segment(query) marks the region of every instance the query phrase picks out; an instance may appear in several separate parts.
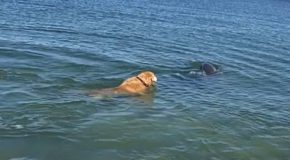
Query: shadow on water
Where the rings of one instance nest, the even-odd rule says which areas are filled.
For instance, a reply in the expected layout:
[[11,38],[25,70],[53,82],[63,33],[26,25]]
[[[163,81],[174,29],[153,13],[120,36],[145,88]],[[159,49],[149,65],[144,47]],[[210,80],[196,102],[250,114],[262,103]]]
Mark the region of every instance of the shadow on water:
[[122,95],[117,96],[107,97],[91,97],[95,100],[106,102],[112,101],[116,101],[116,100],[120,102],[121,103],[128,103],[133,105],[134,106],[141,106],[145,105],[147,107],[153,106],[154,102],[155,92],[151,92],[142,95],[126,96],[120,96]]
[[167,75],[178,74],[186,76],[195,77],[200,77],[213,75],[220,74],[223,72],[223,69],[221,65],[215,62],[199,61],[190,61],[188,62],[182,64],[184,65],[178,66],[174,66],[174,68],[170,66],[166,66],[156,65],[158,69],[152,68],[152,71],[157,73],[157,77],[158,75],[159,74],[163,74]]

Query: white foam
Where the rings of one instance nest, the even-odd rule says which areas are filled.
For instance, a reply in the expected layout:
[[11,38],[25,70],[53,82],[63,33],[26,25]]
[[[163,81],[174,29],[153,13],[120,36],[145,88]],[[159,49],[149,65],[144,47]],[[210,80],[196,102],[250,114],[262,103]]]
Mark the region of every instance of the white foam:
[[25,128],[21,125],[16,125],[12,126],[15,127],[17,129],[21,129]]

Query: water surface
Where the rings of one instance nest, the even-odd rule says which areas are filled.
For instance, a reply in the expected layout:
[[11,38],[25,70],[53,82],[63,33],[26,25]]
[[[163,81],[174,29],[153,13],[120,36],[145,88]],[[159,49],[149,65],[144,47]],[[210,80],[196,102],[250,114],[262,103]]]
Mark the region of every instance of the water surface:
[[[286,0],[255,0],[251,1],[227,0],[186,0],[181,2],[176,0],[162,1],[141,0],[125,1],[116,0],[106,1],[93,1],[33,0],[29,1],[13,0],[1,0],[0,11],[0,159],[14,160],[19,159],[24,160],[60,159],[64,160],[85,159],[89,160],[102,159],[220,159],[270,159],[288,159],[290,155],[290,113],[289,104],[290,90],[289,86],[290,42],[290,2]],[[125,79],[138,73],[143,70],[150,70],[155,72],[158,78],[158,84],[154,94],[147,97],[119,97],[100,100],[89,97],[85,94],[90,90],[115,86],[119,84]],[[196,61],[212,62],[222,67],[222,73],[211,76],[193,76],[190,71]]]

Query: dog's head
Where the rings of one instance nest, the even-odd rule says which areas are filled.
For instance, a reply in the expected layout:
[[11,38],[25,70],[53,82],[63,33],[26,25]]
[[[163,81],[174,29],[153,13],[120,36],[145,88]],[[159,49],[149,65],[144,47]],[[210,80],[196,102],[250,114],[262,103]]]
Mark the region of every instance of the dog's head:
[[149,71],[144,71],[146,72],[142,72],[136,77],[139,77],[146,85],[151,86],[155,85],[156,81],[157,83],[157,78],[154,73]]

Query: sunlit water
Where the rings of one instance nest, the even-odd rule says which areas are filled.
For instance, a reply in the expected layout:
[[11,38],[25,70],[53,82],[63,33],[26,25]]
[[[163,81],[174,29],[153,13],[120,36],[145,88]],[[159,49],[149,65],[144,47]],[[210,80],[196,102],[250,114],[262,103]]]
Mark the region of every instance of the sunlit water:
[[[36,0],[25,1],[15,0],[0,0],[0,160],[44,160],[59,159],[63,160],[128,159],[211,159],[278,160],[290,158],[290,86],[290,2],[286,0],[187,0],[183,1],[173,0],[94,1]],[[150,70],[156,73],[159,80],[154,94],[141,97],[120,97],[97,99],[86,96],[90,90],[116,86],[125,79],[138,73],[143,70]],[[214,63],[222,67],[222,72],[212,76],[194,76],[190,70],[195,68],[196,61],[205,61]]]

